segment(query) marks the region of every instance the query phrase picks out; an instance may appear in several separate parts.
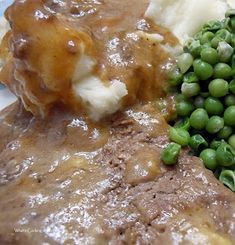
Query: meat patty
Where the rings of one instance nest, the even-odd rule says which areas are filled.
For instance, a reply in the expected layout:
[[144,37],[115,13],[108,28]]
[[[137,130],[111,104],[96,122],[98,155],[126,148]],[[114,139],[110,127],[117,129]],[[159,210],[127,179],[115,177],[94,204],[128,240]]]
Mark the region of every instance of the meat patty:
[[55,108],[48,121],[39,121],[23,110],[21,104],[17,103],[0,113],[0,133],[2,140],[0,146],[0,244],[161,244],[233,244],[235,240],[235,195],[221,184],[210,171],[206,170],[199,159],[188,155],[187,151],[182,153],[176,166],[166,167],[160,162],[160,151],[168,143],[167,132],[167,124],[164,119],[154,106],[150,104],[132,107],[98,124],[91,123],[85,116],[81,116],[65,111],[61,108]]

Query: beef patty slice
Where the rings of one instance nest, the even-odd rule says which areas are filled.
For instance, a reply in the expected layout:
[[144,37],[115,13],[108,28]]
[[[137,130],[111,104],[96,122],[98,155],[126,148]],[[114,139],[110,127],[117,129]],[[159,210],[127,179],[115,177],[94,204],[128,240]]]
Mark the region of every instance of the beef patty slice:
[[56,109],[47,121],[40,121],[24,111],[18,102],[1,112],[0,132],[2,136],[0,160],[0,244],[7,244],[232,244],[235,240],[235,195],[218,181],[211,172],[205,169],[201,161],[185,152],[181,154],[178,165],[171,167],[165,167],[160,160],[160,151],[168,141],[166,133],[167,125],[160,113],[152,105],[136,106],[116,115],[109,120],[95,125],[84,117],[79,117],[60,108]]

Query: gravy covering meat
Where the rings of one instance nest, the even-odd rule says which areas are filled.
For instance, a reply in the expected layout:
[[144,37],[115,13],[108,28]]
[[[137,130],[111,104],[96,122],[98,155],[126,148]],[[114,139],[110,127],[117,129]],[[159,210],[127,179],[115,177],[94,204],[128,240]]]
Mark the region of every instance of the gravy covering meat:
[[[11,25],[11,31],[6,34],[1,47],[1,54],[6,61],[0,77],[21,100],[3,110],[0,115],[0,244],[52,244],[141,244],[169,245],[174,244],[230,245],[235,243],[235,195],[218,182],[210,171],[206,170],[198,158],[189,156],[187,149],[182,153],[176,166],[168,167],[162,164],[160,155],[162,150],[169,142],[167,135],[168,127],[165,117],[171,117],[174,109],[171,97],[165,95],[167,84],[165,77],[165,68],[173,64],[169,56],[162,48],[159,42],[177,45],[177,39],[166,29],[156,25],[143,16],[149,2],[144,0],[78,0],[58,1],[41,0],[37,1],[23,0],[16,0],[5,14]],[[165,106],[162,112],[157,108],[154,99],[159,99]],[[110,106],[115,105],[114,109],[107,110],[105,103]],[[122,110],[112,115],[106,115],[116,111],[124,106]],[[105,115],[102,121],[95,121]],[[91,95],[95,102],[89,100]]]
[[51,114],[48,121],[37,120],[23,110],[19,104],[15,104],[1,113],[0,133],[5,136],[1,145],[0,164],[0,244],[7,244],[155,244],[200,244],[221,245],[234,244],[235,238],[235,195],[220,184],[210,171],[206,170],[203,165],[197,158],[188,156],[186,152],[181,155],[178,166],[172,167],[165,167],[160,160],[160,151],[168,141],[166,132],[168,127],[163,117],[153,105],[137,106],[116,115],[101,125],[95,125],[87,119],[59,108]]

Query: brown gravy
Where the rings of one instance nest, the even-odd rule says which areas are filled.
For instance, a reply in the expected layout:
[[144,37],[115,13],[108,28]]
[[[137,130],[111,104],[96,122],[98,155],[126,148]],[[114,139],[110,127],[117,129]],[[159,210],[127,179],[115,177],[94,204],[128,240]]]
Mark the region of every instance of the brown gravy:
[[165,81],[164,65],[169,61],[169,55],[163,50],[158,42],[154,43],[147,39],[137,35],[138,30],[147,33],[158,33],[164,37],[163,43],[177,44],[177,39],[166,29],[156,25],[143,16],[148,5],[148,0],[118,1],[114,0],[66,1],[21,1],[17,0],[6,12],[6,17],[11,24],[11,30],[3,42],[2,53],[6,56],[5,52],[8,47],[10,54],[5,58],[7,63],[2,72],[1,78],[22,101],[27,109],[37,115],[44,115],[55,103],[62,103],[74,109],[81,111],[83,108],[73,90],[73,81],[72,77],[78,60],[82,55],[81,44],[87,54],[98,62],[92,72],[108,85],[115,79],[126,84],[128,94],[121,103],[125,106],[141,101],[148,101],[164,95],[164,88],[168,85]]

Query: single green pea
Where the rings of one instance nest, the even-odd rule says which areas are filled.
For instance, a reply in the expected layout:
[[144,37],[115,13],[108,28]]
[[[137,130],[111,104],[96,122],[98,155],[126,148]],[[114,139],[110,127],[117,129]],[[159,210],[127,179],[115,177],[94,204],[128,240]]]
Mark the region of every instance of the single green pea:
[[200,92],[200,87],[198,83],[183,83],[181,86],[181,91],[184,96],[188,97],[192,97],[198,95]]
[[186,44],[184,48],[184,51],[187,52],[188,52],[195,58],[199,56],[200,56],[201,48],[202,48],[199,40],[189,40]]
[[216,158],[216,151],[212,149],[207,149],[203,150],[200,154],[200,157],[202,160],[206,168],[211,169],[209,170],[214,170],[218,166]]
[[194,40],[200,40],[202,36],[203,32],[201,31],[200,31],[196,33],[193,37]]
[[235,95],[230,94],[226,96],[224,100],[225,105],[229,107],[230,106],[235,105]]
[[221,37],[215,36],[211,41],[211,45],[213,48],[217,48],[220,42],[224,41]]
[[190,139],[189,144],[192,149],[196,150],[200,149],[198,148],[202,146],[204,147],[208,147],[208,143],[207,142],[200,134],[195,134],[197,135],[193,135]]
[[192,103],[188,101],[184,100],[177,102],[176,105],[176,112],[178,116],[189,116],[190,114],[194,109],[194,107]]
[[189,118],[187,117],[184,118],[179,120],[175,123],[174,127],[177,128],[181,128],[187,131],[190,129],[190,125]]
[[219,138],[224,139],[228,139],[230,135],[231,135],[233,131],[232,127],[228,126],[225,125],[218,133]]
[[177,62],[179,68],[181,72],[182,74],[183,72],[183,74],[187,72],[193,63],[193,59],[194,60],[192,55],[189,53],[184,53],[178,57]]
[[217,78],[221,78],[225,79],[229,78],[232,74],[232,69],[228,64],[224,63],[219,63],[215,65],[214,70],[214,77]]
[[216,49],[208,47],[209,48],[203,48],[200,55],[201,55],[201,60],[202,60],[212,65],[216,64],[219,60],[219,56],[216,50]]
[[232,42],[231,41],[231,34],[228,30],[224,29],[221,29],[217,31],[215,35],[216,37],[220,38],[224,41],[228,43]]
[[179,93],[177,94],[176,94],[174,98],[176,102],[187,101],[187,98],[183,95]]
[[220,175],[219,178],[220,182],[222,183],[234,192],[235,192],[235,172],[231,170],[223,170]]
[[183,82],[186,83],[196,83],[200,80],[198,78],[194,72],[189,72],[185,74],[183,78]]
[[224,107],[220,100],[216,98],[209,96],[211,97],[208,97],[205,101],[204,106],[206,110],[209,113],[207,114],[214,115],[219,115],[223,113],[224,109]]
[[220,140],[215,140],[215,139],[211,142],[210,147],[212,149],[217,150],[219,146],[223,143],[226,143],[222,140],[218,141]]
[[181,149],[181,146],[178,144],[171,142],[173,143],[168,144],[167,146],[162,152],[161,156],[161,160],[162,160],[164,164],[169,165],[173,165],[177,163],[178,157],[180,153]]
[[235,136],[233,133],[232,137],[231,135],[228,141],[229,145],[235,150]]
[[230,106],[225,110],[224,115],[224,121],[226,125],[234,127],[235,125],[235,106]]
[[191,115],[189,121],[191,126],[195,129],[200,130],[206,127],[207,123],[209,119],[208,115],[205,109],[199,108],[195,110]]
[[218,147],[218,149],[216,151],[216,157],[217,161],[220,166],[228,167],[233,165],[235,162],[235,157],[234,152],[232,148],[229,144],[223,143]]
[[170,140],[182,146],[187,146],[189,144],[190,136],[189,132],[181,128],[178,128],[170,127],[169,132],[169,136]]
[[213,38],[214,38],[215,34],[212,32],[208,31],[204,33],[203,33],[200,39],[201,44],[203,44],[210,43]]
[[180,71],[179,69],[173,69],[173,70],[169,72],[169,77],[168,77],[170,85],[173,86],[177,86],[181,84],[183,80],[183,75]]
[[233,79],[229,84],[229,89],[235,96],[235,79]]
[[225,96],[228,92],[229,88],[228,82],[222,79],[216,79],[212,80],[209,84],[208,88],[210,93],[213,97],[221,97]]
[[209,120],[206,126],[206,131],[211,134],[214,134],[219,132],[224,126],[224,119],[218,116],[212,116]]
[[205,99],[201,96],[197,96],[194,100],[194,104],[196,108],[204,108]]
[[226,63],[224,62],[229,62],[234,52],[233,47],[226,42],[224,41],[220,41],[218,45],[217,50],[219,57],[220,61]]
[[194,61],[193,64],[194,71],[198,78],[202,80],[206,80],[210,78],[213,74],[213,68],[210,64],[199,59],[198,59]]

